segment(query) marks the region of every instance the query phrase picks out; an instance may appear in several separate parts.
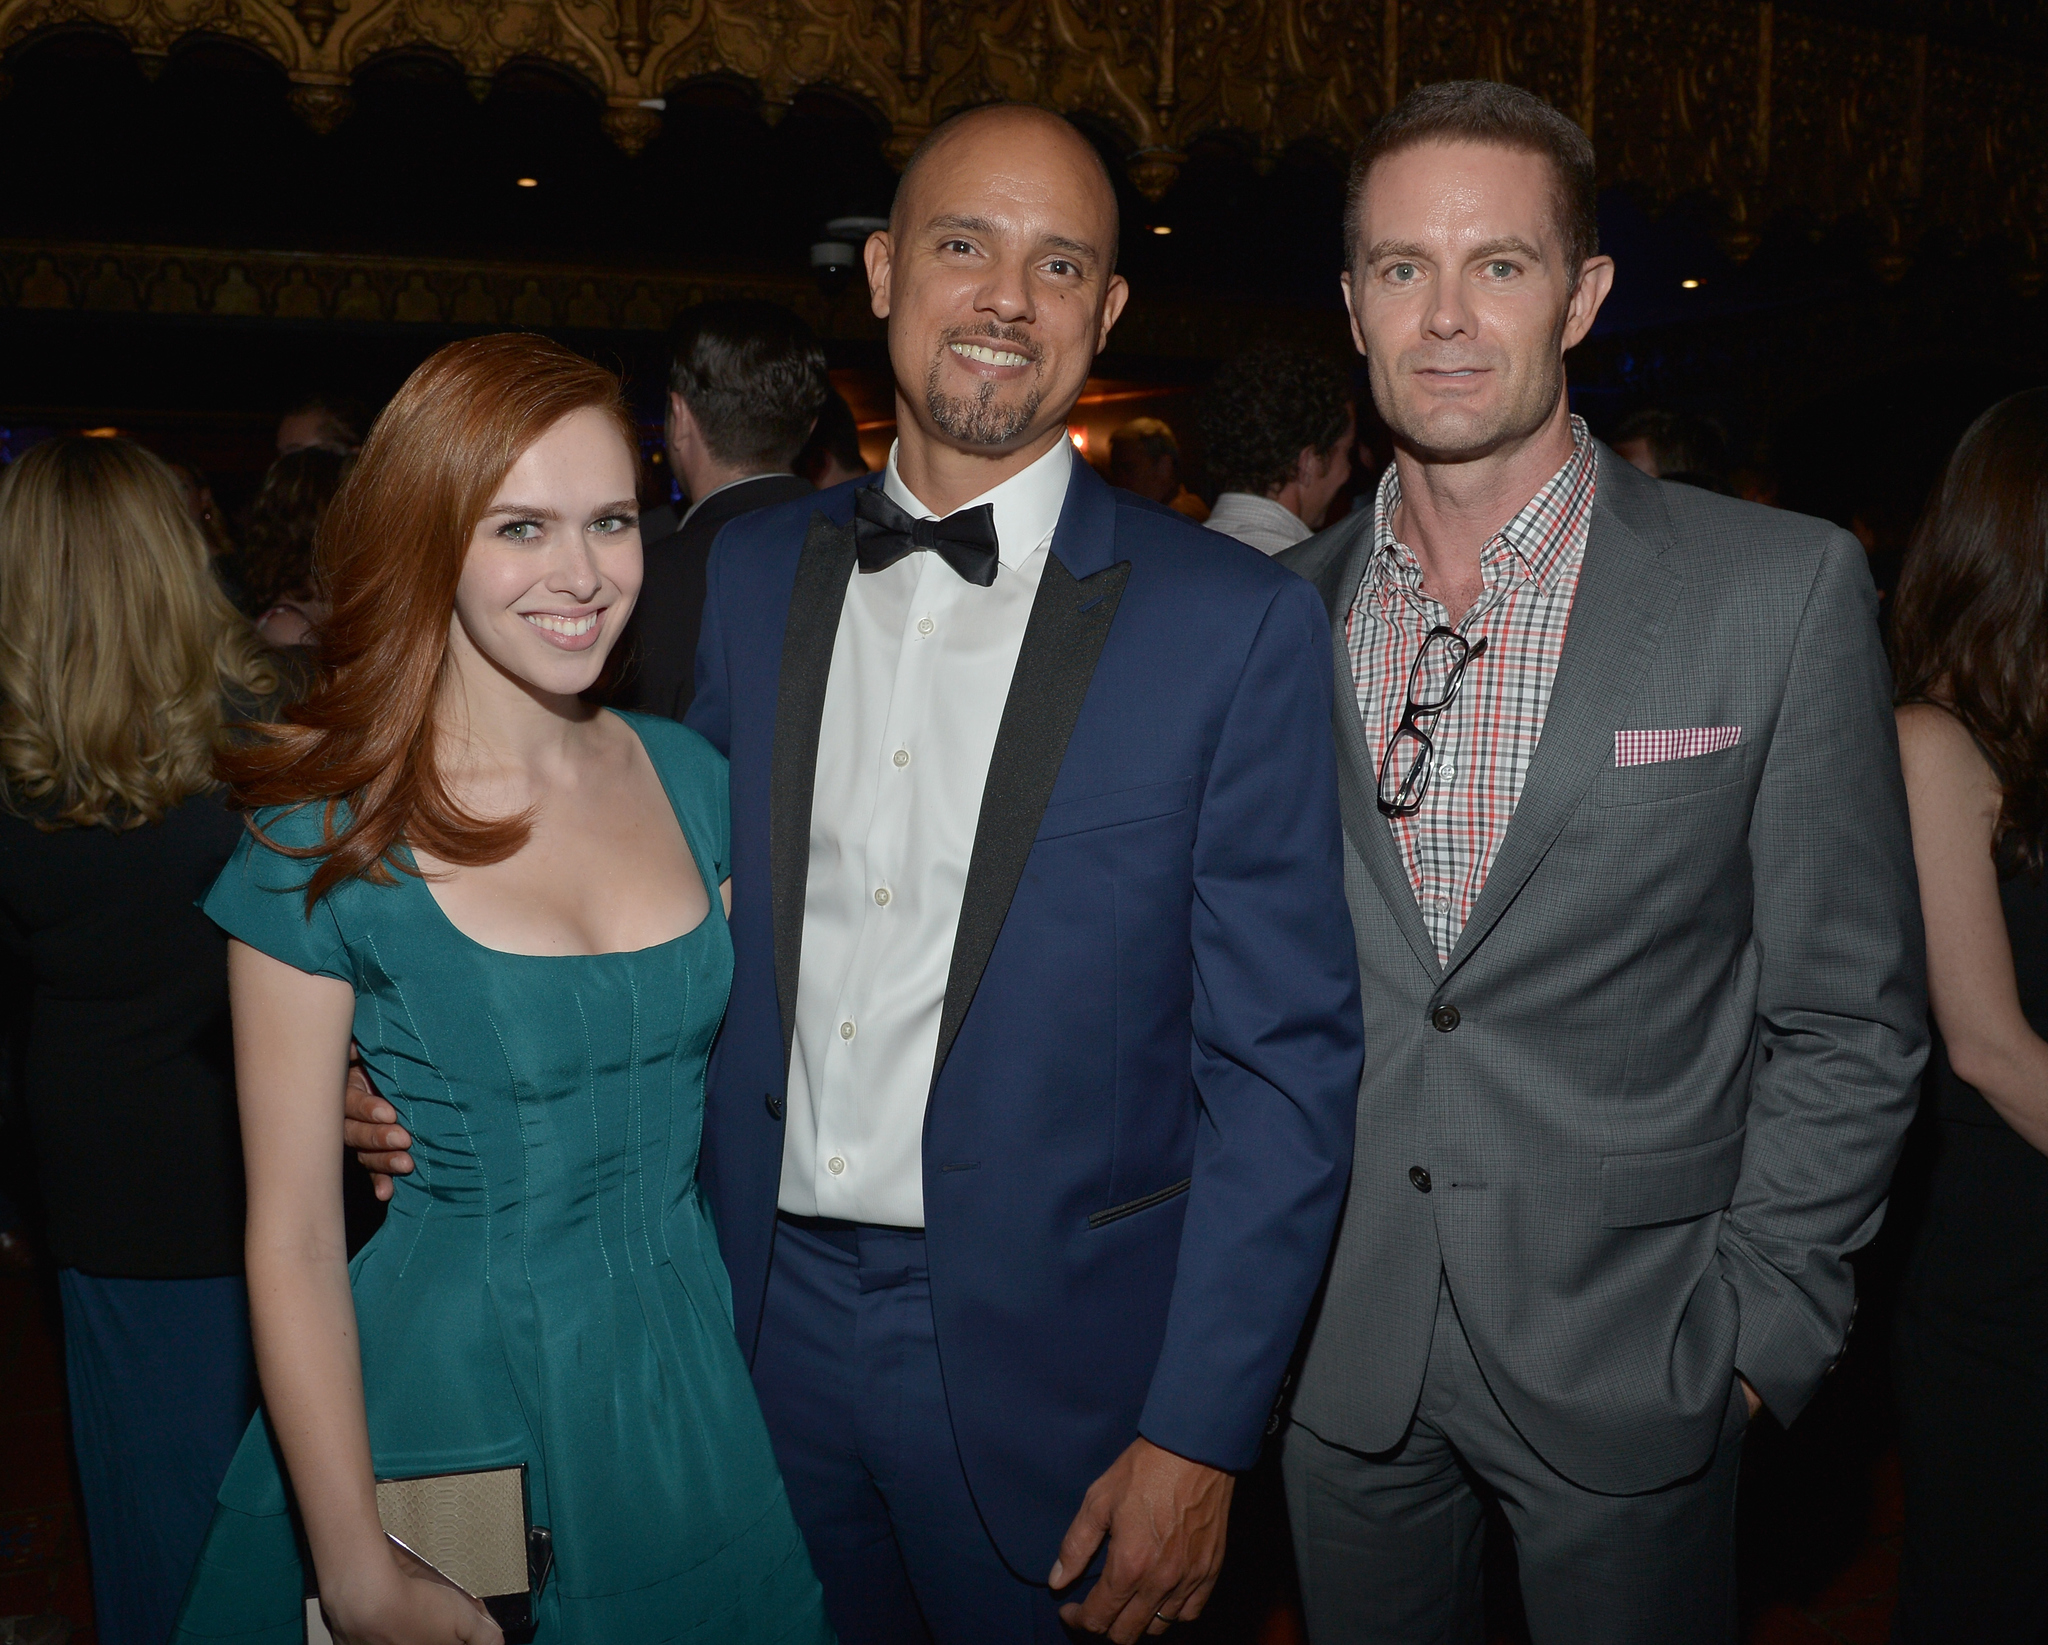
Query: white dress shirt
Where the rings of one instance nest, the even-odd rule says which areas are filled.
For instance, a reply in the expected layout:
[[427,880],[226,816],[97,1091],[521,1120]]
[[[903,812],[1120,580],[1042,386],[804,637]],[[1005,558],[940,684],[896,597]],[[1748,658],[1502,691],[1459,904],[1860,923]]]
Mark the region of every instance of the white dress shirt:
[[[1022,641],[1070,479],[1070,443],[1061,438],[1041,459],[966,506],[992,504],[1001,564],[990,588],[969,585],[935,552],[913,551],[880,572],[853,572],[837,630],[820,729],[779,1205],[787,1213],[922,1228],[922,1132],[945,993],[987,772]],[[890,499],[918,518],[936,517],[904,486],[893,449],[881,484]]]
[[1205,523],[1208,529],[1232,536],[1270,556],[1307,539],[1314,532],[1298,517],[1275,500],[1240,492],[1221,493]]

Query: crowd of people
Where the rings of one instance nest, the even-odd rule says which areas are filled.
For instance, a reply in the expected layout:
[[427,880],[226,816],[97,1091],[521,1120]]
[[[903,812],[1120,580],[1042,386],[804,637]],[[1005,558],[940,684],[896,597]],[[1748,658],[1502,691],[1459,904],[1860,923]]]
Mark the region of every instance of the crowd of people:
[[[1344,361],[1268,347],[1226,362],[1198,405],[1195,463],[1158,417],[1117,429],[1104,482],[1072,447],[1067,421],[1124,305],[1115,192],[1092,146],[1057,116],[1005,105],[954,117],[913,155],[865,265],[896,388],[896,442],[876,475],[810,330],[772,303],[706,302],[678,318],[663,418],[677,501],[643,507],[636,429],[611,373],[540,336],[481,336],[441,348],[380,411],[316,395],[281,420],[276,462],[231,530],[203,478],[121,438],[51,437],[0,472],[0,934],[28,989],[15,1075],[62,1300],[68,1394],[102,1642],[1136,1641],[1199,1619],[1221,1572],[1236,1481],[1276,1447],[1309,1640],[1478,1642],[1486,1506],[1505,1512],[1538,1645],[1725,1645],[1739,1634],[1733,1522],[1745,1429],[1800,1416],[1839,1357],[1917,1098],[1935,1160],[1892,1343],[1907,1513],[1895,1641],[2040,1645],[2048,1615],[2048,966],[2048,389],[1994,405],[1965,435],[1928,507],[1882,630],[1864,550],[1848,532],[1782,509],[1709,418],[1651,409],[1596,436],[1567,399],[1563,355],[1590,330],[1616,271],[1598,248],[1589,139],[1528,93],[1465,81],[1417,89],[1372,129],[1351,166],[1343,290],[1370,404]],[[374,1182],[384,1221],[350,1254],[347,1182]]]

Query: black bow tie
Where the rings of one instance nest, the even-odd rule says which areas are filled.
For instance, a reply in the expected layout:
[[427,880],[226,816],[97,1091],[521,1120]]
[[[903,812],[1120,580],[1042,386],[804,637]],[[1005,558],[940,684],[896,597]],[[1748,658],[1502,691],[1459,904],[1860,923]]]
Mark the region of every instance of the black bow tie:
[[984,588],[993,585],[998,568],[998,542],[991,503],[959,511],[941,520],[919,519],[900,508],[877,483],[856,492],[854,529],[859,569],[865,573],[881,570],[919,549],[936,551],[963,580]]

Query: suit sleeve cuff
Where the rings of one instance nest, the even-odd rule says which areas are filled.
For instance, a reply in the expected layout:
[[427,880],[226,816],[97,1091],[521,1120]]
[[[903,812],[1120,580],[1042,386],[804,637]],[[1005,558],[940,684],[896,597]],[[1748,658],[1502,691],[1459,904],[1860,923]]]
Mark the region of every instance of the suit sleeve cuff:
[[1140,1415],[1139,1434],[1151,1443],[1188,1460],[1230,1472],[1250,1470],[1260,1456],[1266,1432],[1268,1412],[1169,1409],[1156,1388]]
[[1828,1331],[1809,1300],[1782,1276],[1739,1249],[1724,1245],[1721,1252],[1725,1275],[1738,1296],[1739,1322],[1733,1368],[1749,1383],[1775,1418],[1788,1426],[1809,1403],[1841,1355],[1847,1336],[1847,1321],[1839,1333]]

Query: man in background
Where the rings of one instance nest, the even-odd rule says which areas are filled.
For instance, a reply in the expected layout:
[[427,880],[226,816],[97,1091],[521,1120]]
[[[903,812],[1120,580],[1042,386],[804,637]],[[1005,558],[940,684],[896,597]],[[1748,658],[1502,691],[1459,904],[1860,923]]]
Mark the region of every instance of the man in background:
[[1318,355],[1287,349],[1258,349],[1242,355],[1224,367],[1211,386],[1203,410],[1205,469],[1219,492],[1206,524],[1270,555],[1296,545],[1321,527],[1331,504],[1350,477],[1356,419],[1346,373],[1337,363]]
[[1206,504],[1182,483],[1179,472],[1179,445],[1171,427],[1157,418],[1139,417],[1122,424],[1111,436],[1110,483],[1175,510],[1200,523],[1206,521],[1210,512]]
[[1612,450],[1647,475],[1735,496],[1730,480],[1732,466],[1727,439],[1714,421],[1697,413],[1647,406],[1628,415],[1613,429]]
[[346,456],[357,452],[373,418],[368,406],[351,397],[319,391],[302,399],[281,417],[276,436],[276,453],[281,457],[305,449],[322,449]]
[[713,540],[724,525],[748,511],[808,495],[811,485],[790,471],[831,392],[822,347],[801,319],[778,305],[756,299],[701,303],[682,312],[673,328],[666,436],[675,476],[692,501],[674,528],[663,536],[654,510],[643,527],[645,579],[627,632],[628,672],[610,699],[617,706],[681,718],[692,702],[698,634],[704,603],[707,560]]
[[858,425],[850,406],[837,389],[831,389],[810,436],[793,465],[796,474],[818,490],[826,490],[870,472],[860,446]]

